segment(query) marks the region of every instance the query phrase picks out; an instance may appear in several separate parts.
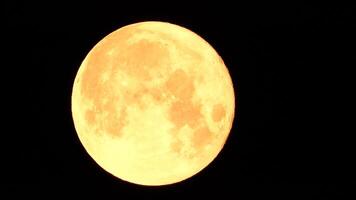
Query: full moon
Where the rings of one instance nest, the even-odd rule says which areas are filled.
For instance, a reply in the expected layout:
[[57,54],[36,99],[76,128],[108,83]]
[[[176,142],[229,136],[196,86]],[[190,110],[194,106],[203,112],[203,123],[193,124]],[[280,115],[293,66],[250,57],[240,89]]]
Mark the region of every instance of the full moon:
[[228,71],[222,59],[210,44],[193,32],[180,26],[164,22],[152,22],[136,23],[122,27],[106,36],[93,47],[80,66],[75,78],[72,93],[71,104],[72,114],[76,131],[81,142],[85,149],[98,165],[114,176],[122,180],[141,185],[163,185],[177,183],[193,176],[202,170],[214,160],[222,149],[229,135],[234,117],[235,105],[235,97],[232,81]]

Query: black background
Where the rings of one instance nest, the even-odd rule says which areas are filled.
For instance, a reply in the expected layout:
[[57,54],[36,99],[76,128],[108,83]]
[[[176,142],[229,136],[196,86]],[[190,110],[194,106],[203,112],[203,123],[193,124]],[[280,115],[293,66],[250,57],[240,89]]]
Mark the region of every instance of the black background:
[[[221,1],[196,3],[179,1],[165,2],[140,2],[108,4],[101,1],[79,5],[59,3],[14,3],[4,7],[3,46],[6,51],[2,71],[4,110],[9,112],[3,115],[6,119],[2,142],[4,157],[2,164],[5,168],[3,182],[6,187],[17,192],[11,194],[34,194],[69,195],[74,193],[93,196],[107,195],[123,199],[139,197],[169,199],[195,196],[228,198],[280,197],[329,197],[335,195],[346,195],[346,191],[355,185],[354,172],[353,131],[347,127],[354,121],[347,114],[354,115],[347,104],[351,103],[355,50],[354,42],[355,32],[355,7],[348,5],[293,3],[225,3]],[[234,83],[237,109],[233,128],[224,148],[216,160],[199,174],[183,182],[163,187],[148,187],[131,184],[117,179],[104,171],[88,156],[76,135],[70,109],[70,100],[73,81],[81,62],[92,47],[107,34],[125,25],[136,22],[153,20],[170,22],[186,27],[203,37],[218,51],[229,69]]]

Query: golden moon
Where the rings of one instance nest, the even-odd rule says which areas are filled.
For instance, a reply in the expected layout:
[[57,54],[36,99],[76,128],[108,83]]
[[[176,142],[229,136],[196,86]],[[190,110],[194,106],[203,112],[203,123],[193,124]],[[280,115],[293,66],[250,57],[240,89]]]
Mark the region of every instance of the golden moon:
[[203,169],[216,158],[226,141],[232,127],[235,107],[235,99],[232,81],[228,71],[223,61],[216,51],[203,39],[191,31],[180,26],[164,22],[142,22],[125,26],[109,34],[93,47],[82,63],[75,78],[72,93],[72,113],[76,131],[81,142],[88,153],[103,169],[122,180],[141,185],[163,185],[176,183],[193,176]]

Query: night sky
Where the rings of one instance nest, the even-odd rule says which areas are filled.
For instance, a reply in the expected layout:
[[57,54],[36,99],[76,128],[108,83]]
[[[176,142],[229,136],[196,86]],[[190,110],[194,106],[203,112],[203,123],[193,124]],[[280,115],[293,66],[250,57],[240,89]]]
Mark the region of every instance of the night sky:
[[[353,115],[348,105],[351,101],[353,74],[350,70],[355,67],[354,56],[355,18],[355,7],[349,6],[296,3],[225,3],[221,1],[197,3],[178,1],[167,1],[163,3],[142,3],[134,1],[130,3],[105,4],[101,1],[84,5],[45,3],[34,4],[30,3],[14,3],[3,7],[5,23],[1,25],[6,36],[1,43],[6,50],[1,74],[3,91],[5,127],[2,132],[2,154],[6,156],[2,163],[3,183],[5,190],[12,191],[10,195],[28,194],[43,195],[68,195],[73,194],[95,196],[106,195],[122,199],[135,198],[154,199],[179,199],[193,196],[241,199],[259,197],[325,197],[345,195],[347,190],[355,183],[354,174],[353,131],[347,127],[352,123],[346,112]],[[75,131],[70,108],[72,86],[77,71],[82,61],[91,48],[106,35],[122,26],[141,21],[165,21],[188,28],[207,40],[219,53],[229,70],[235,87],[236,103],[235,120],[228,140],[218,157],[204,170],[188,180],[172,185],[160,187],[148,187],[131,184],[117,179],[99,167],[86,152],[79,140]]]

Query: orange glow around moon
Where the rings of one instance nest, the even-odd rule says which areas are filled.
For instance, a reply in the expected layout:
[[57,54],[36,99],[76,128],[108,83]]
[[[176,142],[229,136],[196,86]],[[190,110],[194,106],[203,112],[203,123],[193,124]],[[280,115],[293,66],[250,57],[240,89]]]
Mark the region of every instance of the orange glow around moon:
[[72,112],[75,126],[79,139],[91,157],[104,169],[116,177],[129,182],[142,185],[162,185],[175,183],[186,179],[194,175],[211,163],[221,150],[231,129],[234,116],[235,100],[232,82],[228,71],[222,60],[215,50],[203,39],[189,30],[173,24],[161,22],[143,22],[129,25],[116,30],[101,40],[88,54],[79,68],[74,83],[72,95]]

